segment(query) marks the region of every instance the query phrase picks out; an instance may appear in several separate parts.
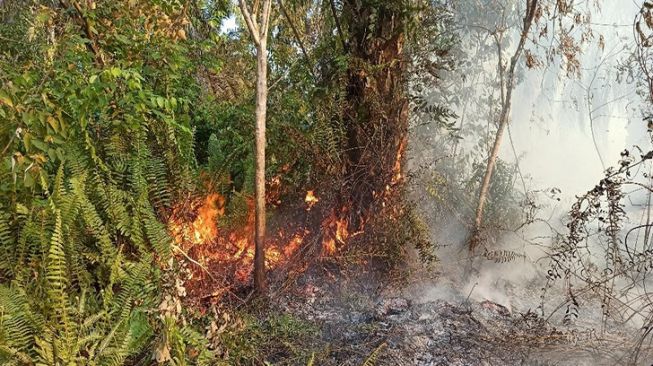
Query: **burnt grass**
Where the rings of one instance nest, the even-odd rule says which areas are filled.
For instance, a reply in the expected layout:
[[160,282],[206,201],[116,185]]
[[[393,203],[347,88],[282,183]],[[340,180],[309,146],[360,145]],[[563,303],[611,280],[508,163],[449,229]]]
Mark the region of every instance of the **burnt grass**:
[[406,264],[389,268],[382,257],[374,257],[353,250],[339,257],[324,259],[294,278],[291,284],[271,298],[276,311],[290,314],[314,325],[319,331],[303,341],[317,350],[313,357],[315,365],[553,365],[572,365],[623,364],[617,359],[611,359],[608,352],[599,345],[581,344],[565,330],[558,330],[534,312],[513,313],[503,306],[489,301],[477,302],[472,301],[452,302],[440,300],[416,303],[402,290],[431,276],[430,281],[437,281],[437,273],[423,270],[420,274],[408,273]]

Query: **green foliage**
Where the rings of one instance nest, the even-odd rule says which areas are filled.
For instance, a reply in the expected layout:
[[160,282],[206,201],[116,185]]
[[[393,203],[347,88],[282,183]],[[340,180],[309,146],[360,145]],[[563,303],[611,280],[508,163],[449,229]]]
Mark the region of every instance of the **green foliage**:
[[[314,347],[316,346],[314,336],[316,332],[314,325],[305,322],[287,314],[271,314],[261,320],[245,315],[235,322],[236,326],[218,335],[214,341],[218,349],[224,352],[221,365],[252,365],[252,360],[266,361],[271,364],[305,364],[311,357],[311,352],[315,351]],[[267,359],[261,360],[261,355],[265,355]]]
[[[185,348],[184,327],[162,323],[155,318],[160,301],[160,270],[172,256],[172,241],[163,220],[178,193],[190,190],[194,168],[193,137],[189,105],[201,89],[193,75],[192,53],[195,45],[185,37],[185,1],[149,1],[124,6],[119,2],[89,2],[77,7],[67,2],[26,1],[23,7],[0,6],[0,37],[16,41],[0,44],[0,179],[0,317],[0,364],[49,364],[120,365],[151,359],[151,345],[156,335],[168,328],[180,330],[175,350]],[[177,362],[183,363],[185,353],[177,353]]]
[[[167,311],[180,305],[167,293],[175,248],[164,223],[174,202],[196,189],[193,181],[199,169],[208,171],[214,187],[227,194],[230,217],[223,225],[247,220],[248,198],[253,186],[254,61],[249,37],[239,34],[220,35],[220,22],[233,11],[231,1],[142,0],[138,1],[80,0],[0,0],[0,264],[0,364],[73,364],[96,365],[150,364],[153,357],[172,364],[215,365],[217,356],[230,365],[247,364],[264,353],[272,363],[285,358],[304,364],[310,357],[298,340],[308,338],[315,329],[289,316],[274,315],[262,320],[245,316],[240,328],[219,334],[218,349],[202,327],[187,324],[182,310]],[[280,177],[282,187],[301,187],[311,180],[342,174],[342,157],[347,138],[342,120],[347,72],[353,61],[342,48],[329,7],[318,2],[297,1],[286,4],[300,35],[294,33],[285,17],[275,17],[271,34],[267,177]],[[412,215],[384,239],[401,244],[424,230]],[[302,41],[308,54],[297,51]]]
[[[519,205],[520,199],[525,194],[515,187],[517,176],[516,166],[498,158],[490,186],[486,205],[484,209],[484,215],[485,225],[491,228],[507,229],[517,225],[523,221],[521,216],[523,212]],[[473,174],[469,183],[469,188],[473,189],[477,192],[485,172],[485,162],[473,165]],[[475,194],[474,199],[479,195]]]
[[[416,249],[425,264],[435,264],[438,258],[435,253],[438,244],[431,241],[428,228],[416,210],[416,203],[405,200],[393,202],[390,206],[389,212],[384,212],[376,216],[380,219],[377,219],[373,227],[376,255],[383,258],[383,264],[389,268],[399,268],[399,265],[406,260],[406,250],[411,247]],[[404,193],[401,197],[405,197]]]
[[[486,166],[481,156],[478,161],[473,161],[471,155],[464,155],[455,160],[442,160],[435,169],[425,174],[425,191],[432,198],[436,208],[437,214],[443,217],[449,216],[453,213],[457,218],[473,217],[479,190]],[[507,229],[522,222],[524,211],[522,204],[523,193],[516,185],[519,177],[516,165],[498,158],[490,186],[487,203],[484,209],[485,227],[497,229]]]
[[196,137],[198,147],[197,156],[199,163],[207,167],[209,172],[213,175],[215,180],[230,190],[252,192],[254,179],[253,141],[253,106],[247,104],[239,105],[208,101],[199,105],[195,113]]

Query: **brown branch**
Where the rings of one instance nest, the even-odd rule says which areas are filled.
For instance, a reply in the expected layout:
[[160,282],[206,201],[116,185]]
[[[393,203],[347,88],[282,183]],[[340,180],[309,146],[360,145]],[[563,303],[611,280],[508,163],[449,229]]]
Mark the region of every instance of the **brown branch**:
[[343,34],[339,18],[337,14],[337,11],[334,0],[330,0],[330,6],[334,19],[337,31],[345,53],[348,52],[348,47]]
[[256,46],[260,45],[259,30],[254,19],[253,19],[245,2],[245,0],[239,0],[239,6],[241,10],[244,19]]
[[305,48],[304,44],[301,39],[298,31],[288,13],[282,0],[279,0],[280,9],[283,15],[287,20],[289,24],[299,46],[306,60],[311,67],[310,70],[312,76],[313,74],[312,67],[313,63]]
[[269,27],[269,23],[271,12],[271,8],[272,0],[266,0],[263,5],[264,7],[262,17],[262,26],[260,37],[267,40],[267,35]]
[[[97,44],[97,40],[92,31],[92,27],[90,21],[86,18],[80,5],[76,1],[72,1],[72,6],[75,10],[77,15],[76,18],[84,34],[90,43],[86,45],[90,52],[94,54],[96,61],[99,66],[104,66],[105,62],[101,50]],[[64,8],[70,8],[70,5],[63,0],[59,0],[60,5]]]
[[9,141],[7,145],[5,147],[0,154],[0,156],[4,156],[4,155],[9,148],[12,144],[16,135],[17,134],[12,134],[12,136]]
[[[502,82],[502,89],[505,82],[505,98],[503,101],[499,121],[499,125],[497,130],[492,148],[489,155],[486,168],[480,189],[474,224],[475,228],[468,247],[472,253],[480,241],[480,233],[483,217],[483,212],[487,199],[491,180],[495,166],[504,132],[509,122],[509,114],[511,109],[512,95],[514,87],[516,66],[522,52],[535,16],[538,0],[528,0],[527,7],[523,20],[523,27],[521,32],[519,41],[511,58],[507,74],[504,74],[503,65],[499,64],[499,74],[507,79]],[[498,60],[501,64],[501,53]],[[501,52],[500,46],[497,51]]]

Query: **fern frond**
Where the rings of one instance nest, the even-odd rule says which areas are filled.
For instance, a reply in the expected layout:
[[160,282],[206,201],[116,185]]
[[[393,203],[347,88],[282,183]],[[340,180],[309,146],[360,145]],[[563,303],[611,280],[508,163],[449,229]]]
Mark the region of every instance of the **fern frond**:
[[509,250],[493,250],[491,251],[487,251],[482,254],[486,259],[494,261],[496,263],[506,263],[511,262],[519,258],[524,259],[526,258],[525,254]]
[[103,220],[98,213],[95,207],[91,202],[84,191],[82,183],[83,177],[77,178],[73,178],[71,181],[73,192],[79,202],[83,219],[92,234],[98,242],[101,253],[101,258],[104,263],[112,263],[115,259],[117,252],[112,242],[111,237],[104,224]]
[[67,290],[68,286],[67,270],[66,259],[64,249],[62,225],[61,212],[55,211],[55,226],[51,238],[50,246],[47,257],[46,266],[47,294],[51,302],[52,310],[57,327],[56,329],[59,347],[59,354],[63,351],[70,350],[74,341],[75,324],[70,318],[70,310]]
[[31,310],[26,298],[21,292],[2,285],[0,288],[0,345],[0,361],[4,361],[2,355],[20,358],[22,359],[28,356],[34,337],[37,332],[34,322],[32,321]]
[[155,252],[164,262],[168,260],[172,254],[172,246],[173,242],[166,226],[161,222],[158,219],[154,214],[152,209],[148,202],[141,200],[140,210],[143,220],[146,235],[150,245],[154,248]]
[[0,266],[1,276],[7,278],[11,278],[13,274],[13,268],[16,263],[14,254],[15,248],[15,244],[14,235],[11,227],[10,220],[11,217],[9,213],[4,211],[4,207],[0,204]]
[[375,366],[378,359],[383,349],[386,345],[385,341],[384,343],[382,343],[371,352],[371,353],[366,359],[361,366]]

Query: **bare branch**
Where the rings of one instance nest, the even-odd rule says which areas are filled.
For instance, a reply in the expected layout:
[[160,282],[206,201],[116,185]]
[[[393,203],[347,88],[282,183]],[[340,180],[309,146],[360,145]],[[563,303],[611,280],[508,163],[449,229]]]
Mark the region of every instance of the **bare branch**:
[[269,25],[269,21],[271,13],[271,9],[272,1],[270,0],[265,0],[263,5],[262,24],[260,31],[261,32],[259,35],[259,39],[265,41],[267,40],[267,36]]
[[311,74],[313,73],[312,68],[313,63],[311,59],[308,54],[303,42],[298,31],[288,13],[284,5],[282,0],[279,0],[280,9],[282,13],[287,20],[295,37],[300,48],[306,60],[311,66]]
[[244,0],[239,0],[239,6],[241,10],[243,17],[244,18],[254,42],[257,46],[260,44],[259,31],[255,19],[253,19]]
[[334,19],[338,34],[340,40],[342,44],[343,48],[343,49],[346,53],[348,49],[347,44],[344,38],[339,18],[338,17],[336,8],[334,0],[329,0],[331,9]]

